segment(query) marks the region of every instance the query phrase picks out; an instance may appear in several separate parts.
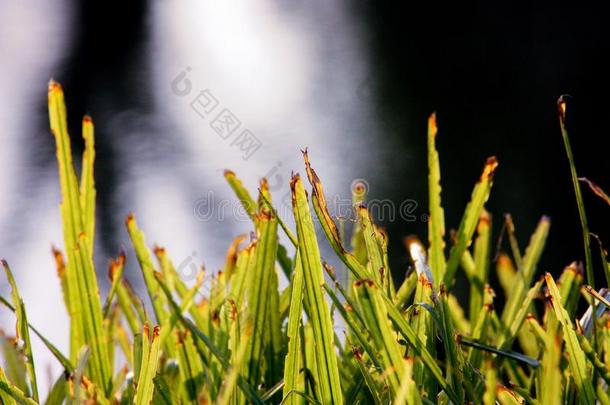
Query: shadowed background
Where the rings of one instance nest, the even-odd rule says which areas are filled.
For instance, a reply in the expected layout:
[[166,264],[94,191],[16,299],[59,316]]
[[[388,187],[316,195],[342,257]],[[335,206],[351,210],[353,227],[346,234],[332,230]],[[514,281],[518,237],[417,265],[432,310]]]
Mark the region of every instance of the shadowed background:
[[[583,257],[580,227],[568,167],[559,130],[555,101],[560,94],[569,93],[568,123],[579,173],[609,190],[605,124],[608,89],[608,32],[599,9],[556,3],[524,7],[470,3],[440,7],[432,3],[417,7],[386,2],[286,1],[165,1],[14,2],[0,0],[0,255],[10,262],[17,276],[32,322],[63,349],[67,344],[67,321],[50,251],[51,243],[62,246],[57,169],[46,113],[46,83],[51,76],[64,85],[74,150],[81,151],[80,118],[88,112],[96,123],[97,228],[97,261],[102,290],[106,290],[105,266],[124,246],[131,261],[125,275],[136,284],[140,278],[122,222],[127,212],[134,211],[149,243],[165,245],[178,264],[204,263],[212,272],[220,268],[230,238],[251,228],[243,213],[235,212],[235,199],[221,177],[224,168],[232,168],[254,192],[258,178],[269,175],[277,203],[289,207],[286,193],[291,170],[304,172],[299,149],[306,146],[330,196],[349,198],[353,179],[366,179],[372,198],[390,200],[398,207],[404,200],[415,201],[414,220],[377,218],[390,234],[390,258],[394,275],[401,280],[410,262],[401,240],[412,233],[427,239],[426,119],[432,111],[437,111],[446,229],[456,228],[487,156],[496,155],[500,162],[488,208],[494,216],[494,235],[498,235],[504,212],[512,212],[522,249],[541,214],[552,216],[552,227],[540,270],[558,273],[565,264]],[[259,150],[246,161],[231,140],[223,140],[210,126],[216,114],[225,107],[262,142]],[[591,229],[608,245],[608,207],[583,187]],[[210,116],[200,116],[189,104],[205,89],[219,102]],[[183,71],[193,87],[187,96],[178,95],[171,85]],[[9,330],[13,318],[1,311],[0,324]]]

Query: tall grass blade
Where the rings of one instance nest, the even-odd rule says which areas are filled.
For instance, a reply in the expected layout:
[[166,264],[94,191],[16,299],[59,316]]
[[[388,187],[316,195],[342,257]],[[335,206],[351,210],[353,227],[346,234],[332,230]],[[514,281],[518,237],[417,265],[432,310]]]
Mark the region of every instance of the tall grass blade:
[[323,294],[324,275],[323,275],[321,259],[307,197],[300,177],[296,174],[291,180],[293,209],[296,223],[301,265],[303,269],[305,290],[304,295],[305,300],[311,310],[310,319],[313,329],[315,350],[320,376],[318,383],[320,387],[321,399],[322,403],[342,403],[343,400],[337,360],[334,348],[334,334],[330,312]]
[[498,162],[495,157],[489,157],[485,165],[484,169],[479,181],[475,186],[472,192],[471,199],[466,208],[456,235],[456,243],[451,249],[449,258],[447,262],[446,271],[444,278],[444,284],[449,288],[453,285],[454,279],[463,254],[470,243],[480,216],[484,205],[488,199],[491,190],[493,177],[495,171],[498,165]]
[[594,276],[590,243],[590,237],[588,224],[581,190],[568,133],[566,122],[566,108],[567,106],[565,97],[561,96],[557,102],[560,126],[566,152],[569,163],[572,180],[583,234],[583,239],[585,258],[585,265],[588,285],[595,287],[595,283]]
[[569,366],[578,392],[578,396],[581,403],[590,404],[595,404],[595,394],[587,365],[585,355],[578,341],[577,335],[565,309],[561,303],[561,297],[558,289],[551,275],[546,273],[545,278],[552,300],[552,305],[555,315],[560,323],[563,331],[563,338],[565,342]]

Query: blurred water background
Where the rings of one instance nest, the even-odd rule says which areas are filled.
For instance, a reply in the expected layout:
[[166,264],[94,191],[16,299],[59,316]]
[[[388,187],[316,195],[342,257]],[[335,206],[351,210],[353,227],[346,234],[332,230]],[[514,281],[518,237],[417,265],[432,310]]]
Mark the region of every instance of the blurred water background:
[[[230,238],[252,229],[221,175],[224,169],[232,168],[254,192],[259,178],[267,175],[284,217],[290,220],[288,182],[292,171],[304,172],[300,150],[306,146],[330,196],[349,201],[352,181],[365,179],[372,198],[390,201],[396,208],[393,218],[388,211],[377,216],[389,233],[392,273],[401,280],[410,262],[401,239],[411,233],[426,239],[426,118],[437,110],[446,225],[455,228],[487,156],[496,155],[500,162],[488,208],[492,213],[497,237],[504,212],[512,212],[523,249],[540,215],[549,214],[554,222],[541,270],[557,272],[566,264],[583,256],[578,218],[556,115],[555,99],[564,92],[573,96],[569,109],[573,146],[580,172],[609,190],[606,138],[608,79],[608,34],[598,10],[554,3],[552,7],[468,4],[441,9],[433,4],[415,6],[381,2],[360,2],[283,0],[237,1],[21,1],[0,0],[0,255],[11,263],[29,312],[30,321],[65,351],[68,340],[68,325],[50,248],[62,245],[57,169],[46,109],[46,83],[52,77],[64,84],[74,151],[81,151],[80,120],[85,113],[92,114],[96,127],[98,202],[96,256],[102,292],[107,290],[105,270],[108,260],[124,247],[130,261],[125,275],[137,286],[140,277],[123,224],[124,215],[133,210],[150,244],[164,245],[178,264],[204,263],[210,272],[220,269]],[[608,244],[607,206],[584,191],[592,228]],[[12,331],[13,316],[0,309],[0,327]],[[41,368],[54,376],[60,371],[49,356]],[[410,210],[408,219],[397,210],[406,200]],[[229,118],[233,124],[223,128],[219,120]],[[0,282],[0,293],[8,292],[5,281]],[[36,355],[45,353],[36,340]],[[52,380],[42,370],[41,381]]]

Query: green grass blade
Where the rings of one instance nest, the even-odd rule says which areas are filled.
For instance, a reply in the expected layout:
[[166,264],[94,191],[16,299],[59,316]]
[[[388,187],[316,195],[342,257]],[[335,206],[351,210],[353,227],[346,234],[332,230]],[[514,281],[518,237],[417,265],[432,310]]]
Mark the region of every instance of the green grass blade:
[[249,217],[254,220],[257,210],[258,205],[257,204],[243,185],[242,181],[236,177],[235,173],[229,170],[225,170],[224,175],[226,179],[230,186],[237,196]]
[[379,296],[383,294],[372,280],[361,280],[354,283],[355,294],[364,319],[366,328],[372,337],[374,347],[379,354],[383,368],[383,372],[387,383],[393,395],[397,394],[400,388],[400,382],[402,379],[405,371],[405,367],[402,356],[402,348],[398,342],[398,337],[396,333],[393,329],[390,321],[387,317],[387,311],[385,308],[385,303]]
[[354,348],[353,350],[354,357],[356,361],[357,366],[364,379],[366,385],[369,389],[370,394],[373,400],[374,404],[379,405],[383,404],[383,402],[379,395],[381,390],[380,389],[374,378],[371,374],[370,368],[365,364],[362,354],[358,350]]
[[471,280],[469,319],[473,320],[476,319],[483,306],[483,296],[485,286],[488,282],[489,265],[491,248],[491,216],[484,208],[479,219],[477,230],[477,237],[475,241],[474,252],[475,273]]
[[561,303],[561,297],[558,289],[551,275],[546,273],[545,278],[552,300],[552,306],[555,314],[562,327],[564,340],[566,345],[565,349],[567,353],[569,366],[578,392],[581,403],[591,404],[595,404],[595,395],[588,369],[585,355],[578,341],[576,333],[565,309]]
[[488,158],[479,181],[475,186],[472,192],[471,199],[467,205],[456,235],[456,243],[451,249],[449,258],[447,262],[446,271],[444,278],[444,284],[449,288],[453,285],[454,279],[463,254],[470,243],[484,205],[489,197],[492,185],[493,175],[498,163],[495,157]]
[[435,307],[439,315],[440,323],[439,331],[440,330],[446,357],[445,364],[446,362],[447,378],[461,403],[464,401],[464,390],[463,385],[466,381],[464,374],[464,368],[461,359],[461,354],[457,351],[461,351],[456,341],[457,337],[450,314],[447,298],[447,294],[442,287],[440,293],[440,297],[436,299]]
[[550,227],[550,219],[547,217],[542,217],[537,226],[536,230],[532,235],[524,256],[522,266],[518,271],[515,276],[511,291],[502,314],[502,321],[507,325],[511,325],[523,301],[536,271],[536,267],[542,253]]
[[[180,308],[173,298],[171,292],[164,283],[162,275],[160,273],[156,273],[155,277],[168,302],[172,312],[176,315],[186,329],[201,342],[202,342],[212,355],[217,359],[224,370],[228,370],[230,366],[229,362],[222,351],[217,348],[207,335],[206,335],[190,320],[184,317]],[[238,377],[238,384],[249,400],[256,404],[262,404],[262,401],[255,391],[241,375]]]
[[342,403],[343,399],[336,355],[334,349],[334,333],[330,311],[323,294],[324,278],[321,259],[307,197],[299,176],[295,175],[291,180],[293,208],[297,230],[301,265],[303,269],[305,290],[304,297],[309,306],[316,349],[316,357],[320,374],[319,383],[322,403]]
[[481,343],[475,340],[472,340],[461,335],[458,340],[460,344],[465,346],[475,348],[473,349],[483,350],[492,353],[521,362],[531,367],[538,368],[540,365],[539,361],[523,354],[517,352],[505,350],[497,349],[496,347]]
[[428,237],[430,246],[429,249],[429,260],[430,266],[435,282],[435,287],[437,290],[445,274],[446,267],[445,250],[445,223],[444,212],[441,202],[441,188],[440,181],[441,177],[440,170],[439,156],[436,146],[436,138],[438,130],[436,123],[436,114],[432,113],[428,120],[428,133],[427,137],[428,147],[428,176],[429,210]]
[[109,270],[109,276],[111,283],[111,287],[103,306],[103,313],[104,319],[108,317],[112,301],[122,280],[123,271],[124,271],[125,256],[122,252],[116,260],[111,260]]
[[109,395],[111,391],[112,374],[111,375],[107,336],[103,328],[103,317],[99,292],[97,285],[92,257],[88,250],[88,241],[86,234],[82,233],[78,240],[78,244],[75,256],[81,260],[76,262],[76,267],[80,300],[78,304],[84,306],[82,308],[84,333],[87,344],[91,349],[91,360],[89,363],[89,373],[94,383],[101,388],[104,395]]
[[381,247],[378,242],[375,229],[368,210],[365,205],[361,205],[357,208],[358,216],[362,230],[371,271],[369,277],[373,278],[377,284],[385,289],[388,284],[388,279],[389,273],[387,268],[385,268]]
[[16,337],[23,339],[23,351],[25,355],[26,367],[29,379],[32,396],[35,401],[39,401],[38,388],[36,377],[34,359],[32,353],[32,348],[29,331],[27,316],[24,303],[19,294],[15,280],[7,262],[3,259],[0,260],[12,290],[12,298],[13,304],[16,309],[15,313],[17,318],[16,331]]
[[356,256],[346,251],[342,243],[340,235],[336,225],[331,216],[328,210],[327,202],[323,191],[323,187],[321,182],[315,171],[311,166],[307,151],[306,149],[303,153],[306,169],[308,179],[312,187],[312,204],[319,220],[322,228],[331,246],[337,255],[354,275],[358,279],[368,278],[369,271],[361,264]]
[[[149,350],[143,349],[140,375],[139,377],[134,400],[134,405],[148,405],[152,401],[155,386],[154,385],[153,380],[157,372],[159,364],[161,342],[159,338],[159,326],[155,326],[152,336],[152,342],[150,343]],[[144,331],[143,340],[148,342],[149,336],[148,328],[145,324]],[[148,343],[143,346],[148,348]]]
[[[259,237],[255,253],[255,265],[253,271],[247,275],[247,296],[249,317],[252,328],[252,332],[245,358],[247,363],[247,377],[251,385],[256,386],[261,382],[262,376],[261,372],[264,362],[264,353],[266,346],[270,343],[266,337],[266,328],[273,326],[267,324],[269,316],[271,302],[270,298],[271,294],[272,280],[275,270],[275,262],[278,243],[277,236],[277,219],[269,213],[257,215]],[[274,311],[280,308],[273,308]]]
[[405,364],[405,375],[401,383],[400,390],[394,401],[394,405],[420,405],[422,402],[419,392],[418,386],[413,378],[414,364],[414,358],[408,358],[404,360]]
[[557,101],[559,116],[560,126],[566,152],[569,163],[572,180],[582,229],[586,267],[587,283],[595,288],[595,284],[590,243],[590,235],[582,194],[571,147],[566,124],[566,100],[562,95]]
[[520,306],[512,319],[511,323],[507,325],[508,329],[505,334],[500,334],[498,337],[497,346],[503,349],[509,348],[512,344],[523,324],[525,320],[532,302],[538,295],[542,284],[542,279],[537,282],[529,290],[522,301],[520,302]]
[[[74,368],[69,359],[64,356],[58,349],[35,328],[30,324],[28,323],[29,328],[31,329],[49,350],[53,355],[57,359],[67,372],[72,372]],[[17,310],[11,304],[2,297],[0,297],[0,302],[10,310],[14,312]]]
[[95,148],[94,125],[90,116],[84,116],[82,123],[82,134],[85,145],[82,160],[81,178],[80,187],[80,204],[84,229],[89,239],[88,251],[93,252],[95,231],[95,204],[96,192],[94,176]]
[[144,241],[144,234],[139,228],[133,215],[129,214],[126,220],[126,225],[135,250],[136,254],[143,276],[145,283],[154,311],[157,321],[161,326],[165,326],[168,319],[168,315],[165,307],[167,303],[167,299],[159,290],[159,285],[156,283],[154,273],[155,270],[149,250]]
[[491,360],[487,360],[485,368],[485,391],[483,397],[483,405],[495,405],[496,403],[497,370],[493,361]]
[[288,393],[294,390],[302,391],[305,389],[303,375],[300,371],[302,367],[300,340],[300,332],[303,308],[303,299],[304,277],[299,252],[295,259],[295,268],[292,274],[292,287],[290,301],[290,306],[287,329],[288,348],[284,366],[284,375],[283,402],[289,405],[293,405],[301,403],[301,398],[293,395],[288,396]]
[[450,399],[455,403],[459,403],[458,397],[448,382],[444,378],[441,370],[436,361],[435,357],[430,353],[406,320],[400,311],[390,303],[389,299],[386,296],[386,307],[388,311],[388,315],[395,325],[398,330],[414,350],[416,354],[423,362]]

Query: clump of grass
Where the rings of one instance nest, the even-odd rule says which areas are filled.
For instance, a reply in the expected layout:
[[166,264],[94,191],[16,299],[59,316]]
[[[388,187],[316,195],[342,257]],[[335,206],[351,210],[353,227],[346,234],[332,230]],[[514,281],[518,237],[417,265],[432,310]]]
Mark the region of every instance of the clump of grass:
[[[56,142],[62,200],[60,207],[64,233],[64,253],[53,251],[70,323],[70,352],[64,355],[28,322],[26,310],[7,262],[2,261],[12,292],[10,299],[0,298],[0,302],[17,316],[16,336],[1,336],[4,368],[0,367],[0,401],[4,404],[40,404],[30,333],[37,334],[64,369],[43,403],[155,404],[338,403],[412,404],[437,403],[514,404],[610,403],[610,321],[608,297],[583,284],[583,270],[577,262],[567,266],[557,281],[549,274],[538,275],[537,268],[550,227],[550,219],[542,217],[523,252],[509,216],[505,219],[511,254],[502,253],[492,261],[491,216],[485,209],[498,163],[493,156],[487,160],[449,248],[446,243],[435,115],[429,118],[428,142],[430,219],[427,249],[415,239],[407,244],[415,266],[401,285],[395,285],[387,261],[387,234],[375,224],[366,207],[362,188],[355,187],[354,196],[358,217],[350,247],[345,244],[328,209],[321,181],[304,151],[306,180],[297,174],[290,181],[296,230],[290,229],[277,215],[265,179],[260,182],[256,201],[232,171],[224,175],[252,220],[253,236],[246,244],[242,235],[231,242],[223,270],[214,274],[209,293],[203,299],[198,295],[204,279],[201,273],[192,286],[181,280],[166,250],[158,247],[151,251],[133,215],[125,219],[151,305],[144,305],[124,277],[125,256],[112,260],[109,273],[111,285],[107,298],[100,297],[93,258],[95,225],[94,128],[90,118],[83,119],[84,152],[79,180],[74,169],[62,88],[51,81],[48,94],[51,129]],[[316,214],[328,242],[351,275],[347,284],[339,283],[332,267],[322,260],[312,215]],[[565,124],[565,100],[560,101],[561,127],[571,165],[585,236],[588,283],[593,284],[589,234]],[[458,271],[464,272],[471,291],[467,309],[452,294]],[[495,293],[488,283],[494,269],[507,301],[500,310],[494,303]],[[277,235],[285,232],[296,253],[289,258]],[[583,298],[592,306],[578,322],[575,311]],[[338,316],[346,324],[345,336],[338,336],[333,325]],[[278,275],[280,268],[291,282],[280,291]],[[600,249],[605,276],[609,274],[605,251]]]

